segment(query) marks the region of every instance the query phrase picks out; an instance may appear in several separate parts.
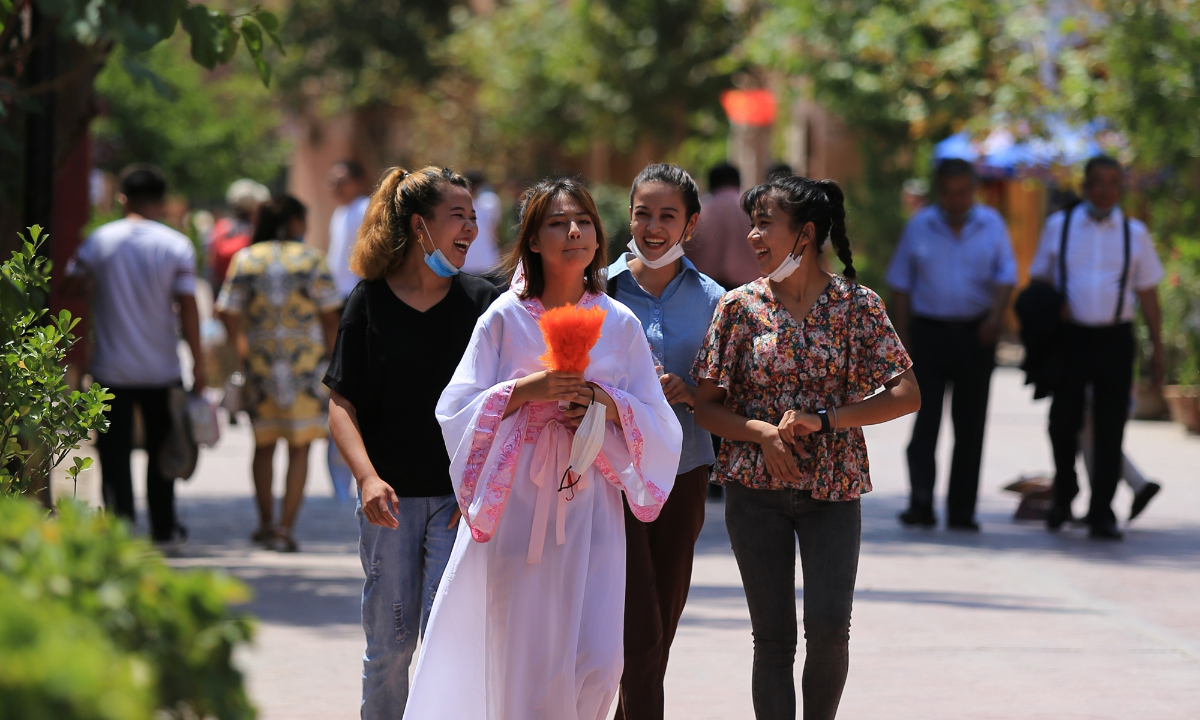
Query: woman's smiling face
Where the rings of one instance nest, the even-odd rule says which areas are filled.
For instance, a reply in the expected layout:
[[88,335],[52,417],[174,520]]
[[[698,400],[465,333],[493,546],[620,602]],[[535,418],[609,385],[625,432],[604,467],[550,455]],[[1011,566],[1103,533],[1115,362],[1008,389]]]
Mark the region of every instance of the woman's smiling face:
[[811,243],[815,228],[812,222],[806,222],[801,228],[794,230],[789,227],[790,219],[773,195],[769,195],[753,211],[751,217],[751,228],[747,239],[758,260],[759,269],[763,276],[769,275],[791,254],[795,254],[798,258],[804,248]]
[[683,194],[677,189],[660,182],[643,183],[634,193],[631,209],[631,233],[643,255],[649,260],[654,261],[661,257],[675,244],[681,242],[691,234],[699,216],[688,218]]
[[450,263],[457,268],[461,268],[465,262],[467,251],[479,232],[472,198],[468,190],[459,186],[447,184],[444,189],[441,203],[434,207],[430,217],[413,215],[414,230],[423,252],[431,254],[439,248]]
[[530,242],[530,250],[540,255],[545,276],[582,276],[593,260],[599,245],[594,220],[570,194],[562,192],[551,200],[549,210],[536,235]]

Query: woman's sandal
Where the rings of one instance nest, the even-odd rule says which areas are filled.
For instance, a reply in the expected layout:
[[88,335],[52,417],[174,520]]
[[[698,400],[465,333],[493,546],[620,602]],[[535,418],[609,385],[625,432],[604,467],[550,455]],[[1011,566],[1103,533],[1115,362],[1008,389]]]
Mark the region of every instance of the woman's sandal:
[[298,552],[299,548],[298,544],[290,532],[283,528],[276,528],[271,538],[268,543],[269,548],[279,552]]
[[274,526],[261,526],[254,531],[250,537],[251,541],[256,544],[265,546],[269,546],[272,539],[275,535],[277,531]]

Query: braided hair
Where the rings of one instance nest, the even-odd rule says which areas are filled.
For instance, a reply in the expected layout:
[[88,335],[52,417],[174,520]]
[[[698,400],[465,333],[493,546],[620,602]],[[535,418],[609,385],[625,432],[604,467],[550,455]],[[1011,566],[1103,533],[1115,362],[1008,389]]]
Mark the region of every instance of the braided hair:
[[850,244],[846,232],[844,195],[837,183],[831,180],[816,181],[796,175],[786,176],[777,175],[766,183],[755,187],[745,193],[742,198],[742,209],[748,214],[761,210],[768,199],[774,199],[789,218],[789,227],[796,232],[808,221],[814,224],[817,249],[820,254],[823,237],[828,236],[837,256],[845,266],[843,276],[849,280],[855,280],[856,276]]

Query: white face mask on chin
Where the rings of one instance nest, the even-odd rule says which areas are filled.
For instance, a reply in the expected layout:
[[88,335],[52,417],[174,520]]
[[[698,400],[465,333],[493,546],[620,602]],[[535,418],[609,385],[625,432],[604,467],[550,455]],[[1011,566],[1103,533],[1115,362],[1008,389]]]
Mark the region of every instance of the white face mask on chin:
[[[804,251],[802,249],[800,255],[789,254],[777,267],[777,268],[766,276],[769,280],[779,283],[794,273],[800,266]],[[793,247],[792,253],[795,253],[795,246],[801,237],[798,234],[796,242]],[[824,241],[828,242],[831,238],[831,232]]]
[[800,238],[800,234],[798,234],[793,246],[792,250],[776,268],[770,273],[766,275],[768,279],[777,283],[782,281],[794,273],[800,266],[800,260],[803,256],[803,249],[798,259],[794,254]]
[[653,269],[658,269],[670,265],[684,256],[683,239],[681,235],[681,239],[669,248],[661,257],[656,260],[649,260],[642,252],[637,243],[636,239],[631,239],[627,246],[632,253],[646,266]]

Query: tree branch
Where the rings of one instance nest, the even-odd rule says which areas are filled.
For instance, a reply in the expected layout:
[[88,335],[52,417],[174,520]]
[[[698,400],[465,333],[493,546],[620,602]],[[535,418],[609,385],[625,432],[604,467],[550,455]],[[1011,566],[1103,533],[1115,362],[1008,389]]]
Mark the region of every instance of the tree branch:
[[[24,62],[35,47],[44,41],[56,28],[58,19],[51,19],[35,35],[19,45],[11,52],[6,55],[0,55],[0,70],[9,65],[13,65]],[[6,25],[4,33],[7,34],[10,28],[17,28],[17,23],[10,26]]]
[[[90,54],[80,61],[77,65],[67,72],[58,76],[53,80],[26,88],[21,88],[16,92],[10,93],[7,97],[15,97],[19,95],[34,96],[50,92],[54,92],[72,83],[96,65],[103,65],[103,62],[96,63],[97,58]],[[0,93],[0,97],[5,97]]]

